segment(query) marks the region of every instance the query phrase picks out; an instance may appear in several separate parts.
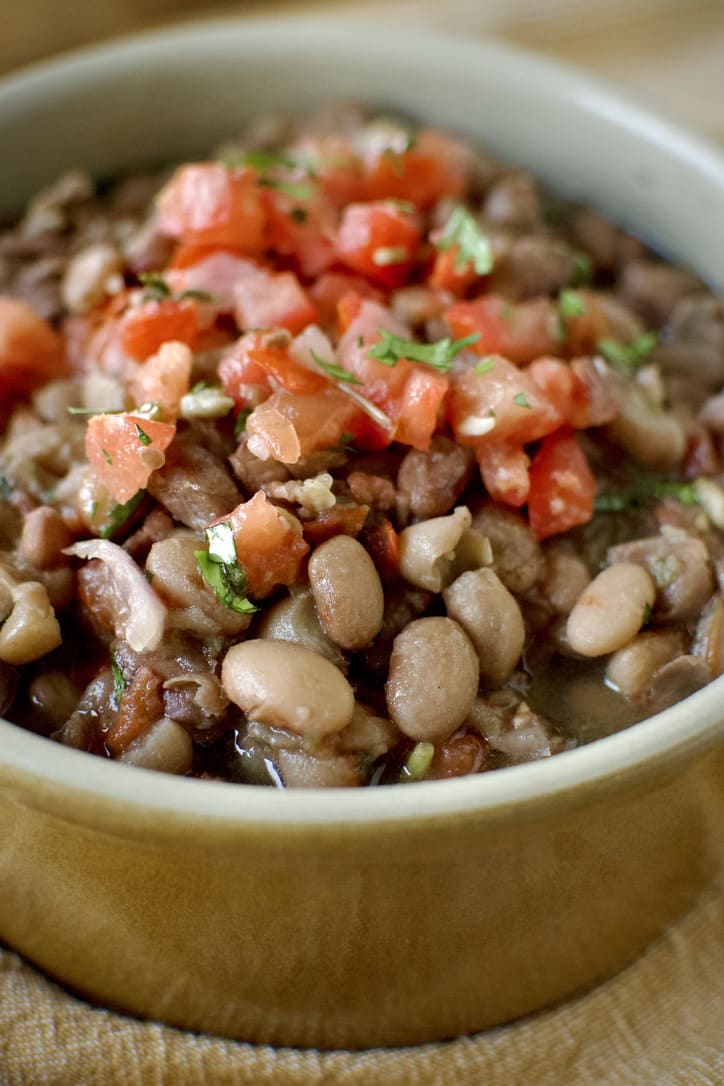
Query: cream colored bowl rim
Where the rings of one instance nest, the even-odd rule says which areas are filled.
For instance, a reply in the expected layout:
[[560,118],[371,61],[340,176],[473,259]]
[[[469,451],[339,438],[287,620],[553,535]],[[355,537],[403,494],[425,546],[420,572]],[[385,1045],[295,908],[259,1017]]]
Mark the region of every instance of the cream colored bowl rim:
[[[460,817],[470,812],[517,808],[552,797],[637,778],[653,780],[724,738],[724,676],[674,707],[619,733],[552,758],[457,780],[394,785],[371,789],[288,790],[175,777],[111,762],[66,748],[0,719],[0,777],[33,790],[44,785],[124,803],[136,810],[239,825],[365,824]],[[172,56],[180,50],[210,50],[233,39],[249,48],[258,42],[272,48],[275,42],[330,46],[354,40],[358,48],[373,47],[388,54],[392,63],[397,51],[434,52],[438,76],[448,66],[483,63],[525,74],[530,83],[541,81],[557,97],[570,97],[583,112],[603,113],[618,126],[663,146],[693,174],[704,175],[724,190],[724,157],[710,145],[625,99],[596,80],[562,65],[494,41],[465,41],[448,34],[411,27],[374,27],[344,20],[220,18],[184,24],[91,47],[28,68],[0,80],[0,110],[31,100],[41,106],[54,89],[70,83],[88,85],[107,68],[129,69],[138,61],[140,50],[150,56]]]

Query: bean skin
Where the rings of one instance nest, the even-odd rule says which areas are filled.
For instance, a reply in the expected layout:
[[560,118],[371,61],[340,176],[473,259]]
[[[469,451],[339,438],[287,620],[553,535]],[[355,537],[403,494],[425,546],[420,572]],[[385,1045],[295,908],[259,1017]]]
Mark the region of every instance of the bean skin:
[[518,664],[525,640],[525,626],[520,608],[515,598],[492,569],[483,569],[462,573],[443,593],[448,615],[462,626],[474,645],[478,656],[481,675],[496,685],[505,681]]
[[345,535],[337,535],[318,546],[309,560],[309,580],[321,625],[330,640],[344,649],[357,650],[368,646],[382,627],[384,596],[379,575],[371,558],[365,549],[355,538]]
[[614,652],[628,643],[639,632],[654,602],[656,589],[653,579],[643,567],[629,562],[621,562],[605,568],[584,590],[569,615],[566,631],[569,644],[574,651],[586,657],[595,657]]
[[322,656],[299,644],[267,639],[257,639],[236,644],[229,649],[222,666],[222,685],[227,696],[252,720],[301,735],[306,739],[315,740],[340,732],[352,719],[354,708],[354,694],[350,685],[338,669]]
[[479,674],[477,654],[468,636],[458,623],[446,617],[428,617],[413,621],[395,638],[390,663],[389,675],[385,690],[390,717],[402,732],[416,741],[436,742],[446,739],[466,720],[477,694]]

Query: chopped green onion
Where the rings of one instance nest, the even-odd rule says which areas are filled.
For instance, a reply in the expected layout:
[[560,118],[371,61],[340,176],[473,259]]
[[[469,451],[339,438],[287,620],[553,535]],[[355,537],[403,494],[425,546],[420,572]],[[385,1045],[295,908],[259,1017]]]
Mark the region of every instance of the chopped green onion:
[[455,341],[446,338],[430,344],[423,344],[402,339],[378,327],[378,331],[381,341],[369,349],[368,356],[389,366],[393,366],[401,359],[422,363],[444,373],[449,372],[453,367],[454,360],[460,352],[480,339],[480,333],[475,333]]
[[455,270],[459,272],[467,263],[472,263],[474,269],[478,275],[487,275],[493,269],[493,254],[490,242],[469,212],[461,206],[457,206],[452,212],[436,245],[439,250],[444,251],[455,246],[459,247],[455,262]]
[[420,780],[424,778],[428,771],[432,762],[435,750],[433,744],[426,742],[418,742],[410,753],[403,767],[401,775],[403,779],[414,780]]

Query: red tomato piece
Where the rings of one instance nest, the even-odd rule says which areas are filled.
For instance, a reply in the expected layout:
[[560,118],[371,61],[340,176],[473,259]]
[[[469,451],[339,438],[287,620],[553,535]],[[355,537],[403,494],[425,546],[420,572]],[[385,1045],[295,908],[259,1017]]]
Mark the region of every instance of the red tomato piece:
[[464,297],[471,286],[480,279],[472,261],[459,260],[459,246],[454,246],[450,248],[436,252],[432,270],[428,279],[431,286],[459,297]]
[[[319,323],[324,329],[338,325],[343,332],[358,312],[363,298],[368,298],[382,304],[384,297],[383,293],[362,277],[340,271],[329,271],[322,274],[309,288],[309,294],[317,309]],[[351,298],[356,298],[356,303],[351,303]]]
[[530,494],[528,504],[528,515],[531,528],[538,539],[543,539],[566,531],[574,526],[587,523],[593,515],[593,504],[597,486],[586,459],[571,430],[565,427],[544,439],[532,462],[530,470]]
[[189,391],[190,377],[192,366],[192,353],[186,344],[171,341],[162,345],[158,352],[142,364],[130,382],[130,390],[137,404],[158,403],[168,415],[178,416],[181,398]]
[[340,208],[351,202],[365,198],[365,184],[362,161],[352,148],[347,140],[339,136],[330,135],[319,137],[306,137],[298,142],[293,151],[293,157],[302,162],[308,162],[318,178],[324,194],[334,207]]
[[316,320],[317,314],[315,307],[302,287],[296,275],[289,271],[278,273],[264,273],[244,278],[235,285],[235,309],[237,322],[241,329],[267,328],[285,328],[295,334]]
[[158,198],[158,226],[160,231],[187,244],[221,246],[230,246],[246,253],[256,253],[264,250],[266,217],[261,193],[255,172],[244,169],[232,170],[219,163],[200,163],[181,166],[174,174]]
[[443,374],[417,364],[412,370],[405,384],[398,410],[394,439],[399,442],[425,451],[429,446],[438,424],[440,412],[449,388],[448,378]]
[[407,282],[419,248],[421,233],[417,216],[401,209],[391,202],[349,204],[345,209],[335,237],[336,254],[341,263],[388,289],[400,288]]
[[443,314],[455,337],[463,337],[477,332],[480,339],[470,348],[481,355],[498,354],[517,364],[525,364],[540,356],[555,353],[559,346],[557,310],[551,299],[538,299],[513,305],[501,296],[490,294],[468,301],[458,301]]
[[86,456],[100,482],[104,485],[116,502],[123,504],[145,487],[152,472],[163,465],[165,459],[164,452],[175,436],[176,425],[123,413],[92,416],[88,421],[85,444]]
[[465,190],[468,180],[470,155],[460,143],[437,131],[420,131],[410,149],[399,153],[389,149],[376,152],[365,163],[365,184],[367,199],[376,200],[390,198],[411,201],[421,208],[429,208],[443,197],[459,198]]
[[198,304],[192,299],[166,299],[161,301],[147,301],[128,309],[120,320],[120,347],[124,353],[141,362],[156,353],[166,341],[177,341],[192,346],[199,327]]
[[456,438],[461,444],[478,446],[488,441],[518,445],[536,441],[557,429],[564,420],[558,409],[540,389],[527,370],[521,370],[500,356],[492,356],[486,372],[478,373],[472,368],[452,377],[448,408],[449,416]]
[[[334,261],[335,255],[332,239],[336,222],[336,212],[321,191],[315,187],[311,197],[300,201],[282,189],[268,188],[264,192],[267,221],[267,242],[270,247],[282,256],[290,257],[303,277],[314,278],[327,269]],[[311,181],[303,181],[304,188],[312,188]]]
[[361,413],[350,398],[335,387],[303,395],[296,395],[285,390],[276,391],[252,411],[245,425],[251,451],[263,459],[270,457],[284,463],[293,463],[312,452],[338,444],[345,432],[356,435]]
[[299,578],[301,564],[310,547],[303,538],[301,523],[291,514],[281,510],[269,501],[263,491],[258,491],[251,500],[236,507],[225,519],[231,522],[237,555],[247,574],[249,594],[256,598],[265,598],[276,586],[294,584]]
[[[172,291],[178,295],[186,291],[195,291],[210,295],[212,306],[225,311],[233,311],[235,303],[235,288],[238,283],[246,279],[263,274],[260,265],[254,261],[225,249],[215,249],[207,247],[195,247],[187,250],[183,259],[188,262],[182,267],[171,267],[165,274],[165,279]],[[192,254],[196,255],[197,259],[191,260]]]
[[62,375],[64,359],[62,340],[25,302],[0,295],[0,396],[12,393],[27,391],[51,379]]
[[320,390],[330,385],[327,377],[308,368],[290,356],[288,345],[276,345],[269,333],[251,332],[240,338],[236,343],[232,352],[221,361],[218,368],[218,374],[224,391],[235,400],[238,406],[246,406],[250,401],[250,389],[258,389],[267,395],[277,388],[282,388],[292,393],[303,394]]
[[528,499],[531,485],[529,472],[530,460],[522,446],[492,441],[479,445],[475,450],[483,482],[489,494],[494,500],[517,508],[525,504]]

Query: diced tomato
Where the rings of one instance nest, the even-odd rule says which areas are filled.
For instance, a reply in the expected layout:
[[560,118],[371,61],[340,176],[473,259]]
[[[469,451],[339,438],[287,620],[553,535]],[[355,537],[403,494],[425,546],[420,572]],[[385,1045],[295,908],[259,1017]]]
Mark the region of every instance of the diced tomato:
[[365,184],[367,199],[378,200],[388,198],[411,201],[421,208],[428,208],[444,197],[456,198],[462,195],[467,185],[469,170],[469,155],[461,144],[440,132],[428,130],[420,132],[410,148],[400,153],[388,149],[376,152],[365,163]]
[[142,364],[130,382],[130,388],[137,404],[156,403],[162,407],[167,415],[178,416],[181,398],[189,391],[190,377],[192,366],[192,353],[186,344],[171,341],[162,345],[158,352]]
[[467,261],[459,258],[459,246],[452,246],[451,248],[436,252],[432,270],[428,278],[429,283],[437,289],[454,295],[458,297],[464,297],[471,286],[480,279],[472,261]]
[[[381,304],[384,298],[383,293],[362,277],[341,271],[330,271],[322,274],[309,288],[308,292],[317,309],[319,323],[324,329],[337,325],[340,331],[344,331],[359,310],[362,298],[366,297]],[[351,297],[356,299],[356,305],[350,302]]]
[[538,539],[544,539],[568,530],[574,526],[587,523],[593,515],[593,504],[597,486],[583,452],[569,428],[563,428],[544,439],[532,462],[530,470],[530,494],[528,504],[528,514],[530,526]]
[[345,432],[356,435],[361,413],[351,400],[335,387],[304,395],[298,395],[279,389],[253,410],[246,423],[246,431],[249,436],[249,449],[263,459],[270,457],[284,463],[293,463],[312,452],[338,444]]
[[412,370],[405,384],[397,413],[397,423],[394,435],[394,440],[421,450],[427,449],[437,428],[441,409],[449,388],[448,378],[444,374],[416,365]]
[[40,384],[62,375],[64,366],[63,344],[59,336],[24,302],[0,295],[0,396],[30,390]]
[[263,273],[243,278],[235,286],[235,309],[237,322],[242,329],[266,328],[285,328],[295,334],[317,319],[316,309],[293,272]]
[[527,370],[521,370],[500,356],[494,356],[489,359],[490,365],[484,372],[478,373],[472,368],[452,376],[448,408],[449,417],[457,440],[462,444],[478,446],[487,442],[521,445],[537,440],[557,429],[563,423],[563,417],[557,408],[540,389]]
[[164,464],[164,452],[174,438],[176,430],[175,424],[151,420],[131,414],[106,414],[91,417],[88,422],[85,444],[86,456],[97,477],[118,503],[123,504],[145,487],[152,472]]
[[232,170],[219,163],[200,163],[179,167],[158,197],[158,226],[160,231],[187,244],[229,246],[246,253],[259,253],[265,247],[265,211],[255,172],[244,169]]
[[[248,258],[224,249],[204,247],[186,248],[186,254],[183,258],[186,263],[181,267],[173,266],[165,273],[164,278],[173,292],[179,294],[188,291],[194,291],[209,295],[212,304],[219,309],[231,312],[235,307],[235,285],[248,278],[265,274],[259,264]],[[197,258],[192,260],[193,253]]]
[[475,449],[483,483],[493,500],[518,508],[525,504],[528,499],[530,491],[529,458],[522,446],[508,444],[504,442],[489,441],[481,444]]
[[251,500],[236,507],[225,519],[231,522],[237,555],[247,574],[249,594],[258,600],[268,595],[277,586],[294,584],[299,578],[301,564],[310,547],[303,537],[301,523],[293,515],[282,510],[270,502],[263,491],[258,491]]
[[500,295],[490,294],[468,301],[458,301],[443,314],[455,337],[463,337],[477,332],[480,339],[470,348],[481,355],[498,354],[517,364],[525,364],[540,356],[555,353],[559,345],[556,305],[549,299],[537,299],[513,305]]
[[293,151],[293,156],[300,161],[309,163],[310,167],[318,178],[326,198],[336,207],[341,207],[356,200],[365,199],[365,186],[362,161],[345,138],[331,135],[319,137],[306,137],[298,142]]
[[586,391],[581,382],[576,378],[569,365],[557,358],[544,357],[535,360],[527,367],[526,372],[530,376],[549,402],[553,404],[560,415],[566,422],[571,422],[571,417],[578,405],[585,403]]
[[283,188],[267,188],[264,193],[267,222],[267,240],[269,247],[282,256],[291,257],[303,278],[315,278],[333,263],[335,255],[332,239],[336,223],[336,212],[319,188],[310,181],[304,181],[303,187],[311,190],[311,196],[302,200],[296,199]]
[[151,300],[129,308],[120,320],[120,346],[123,352],[141,362],[156,353],[166,341],[176,341],[192,346],[199,327],[198,307],[196,301],[189,299],[167,299],[160,301]]
[[400,287],[407,282],[419,248],[421,234],[418,216],[398,208],[394,203],[384,202],[350,204],[345,208],[335,238],[336,254],[341,263],[388,289]]
[[329,385],[327,377],[322,373],[313,371],[291,357],[287,344],[275,344],[273,336],[262,332],[251,332],[240,338],[236,343],[232,352],[221,361],[218,368],[218,374],[224,391],[235,400],[238,406],[246,406],[250,403],[249,388],[261,389],[265,396],[279,387],[295,394],[305,394],[321,390]]

